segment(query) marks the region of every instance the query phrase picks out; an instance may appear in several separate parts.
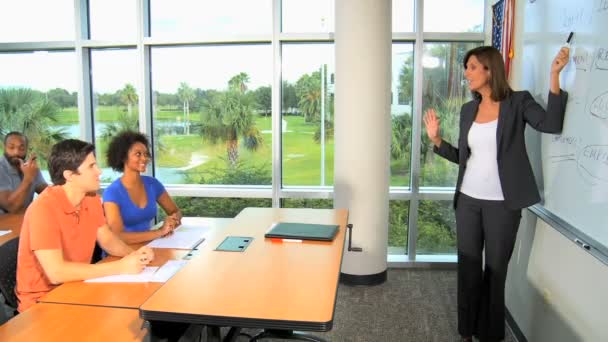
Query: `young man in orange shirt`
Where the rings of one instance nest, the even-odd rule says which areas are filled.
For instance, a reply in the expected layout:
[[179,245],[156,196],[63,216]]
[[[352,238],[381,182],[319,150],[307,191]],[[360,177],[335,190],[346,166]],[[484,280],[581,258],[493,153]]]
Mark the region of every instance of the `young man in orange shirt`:
[[[152,250],[146,246],[134,251],[115,235],[111,231],[106,224],[100,197],[94,193],[100,188],[100,170],[96,162],[93,145],[82,141],[71,139],[60,142],[53,147],[49,160],[49,172],[54,185],[49,187],[30,205],[25,214],[19,242],[16,291],[19,303],[18,311],[23,312],[36,303],[38,299],[61,283],[117,274],[137,274],[154,258]],[[96,240],[110,254],[124,257],[117,261],[99,264],[90,264]]]

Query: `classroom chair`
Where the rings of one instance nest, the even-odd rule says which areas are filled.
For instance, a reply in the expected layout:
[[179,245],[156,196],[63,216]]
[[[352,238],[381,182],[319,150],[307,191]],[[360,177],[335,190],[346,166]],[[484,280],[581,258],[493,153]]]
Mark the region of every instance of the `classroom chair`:
[[18,312],[16,310],[18,305],[17,298],[15,293],[17,262],[17,257],[19,242],[19,237],[15,237],[0,246],[0,291],[5,299],[6,303],[13,309],[15,314]]

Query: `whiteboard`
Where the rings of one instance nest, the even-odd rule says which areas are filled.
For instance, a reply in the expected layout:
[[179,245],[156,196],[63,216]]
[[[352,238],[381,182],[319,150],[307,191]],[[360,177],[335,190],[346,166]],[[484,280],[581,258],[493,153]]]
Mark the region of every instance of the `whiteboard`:
[[540,141],[540,161],[535,162],[542,165],[540,179],[544,208],[574,228],[585,242],[605,253],[608,249],[608,0],[529,0],[525,1],[522,58],[522,87],[529,90],[540,103],[546,104],[549,88],[549,76],[550,64],[560,47],[564,45],[570,32],[574,32],[570,53],[570,62],[562,72],[561,85],[569,94],[564,129],[560,135],[542,134]]

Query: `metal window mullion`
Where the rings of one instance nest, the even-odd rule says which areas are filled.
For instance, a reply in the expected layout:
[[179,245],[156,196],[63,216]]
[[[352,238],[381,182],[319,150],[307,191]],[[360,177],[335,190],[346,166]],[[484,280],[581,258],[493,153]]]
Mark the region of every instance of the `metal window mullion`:
[[282,77],[281,72],[282,60],[280,35],[281,27],[281,0],[273,0],[273,33],[272,38],[273,60],[273,81],[271,89],[271,93],[272,141],[272,207],[276,208],[280,207],[280,201],[282,182],[282,157],[281,146],[282,142],[281,121],[281,99]]
[[[250,44],[267,44],[271,42],[274,35],[264,34],[259,34],[255,35],[221,35],[206,37],[188,37],[182,38],[144,37],[144,42],[146,45],[157,46],[195,46],[218,45],[241,44],[241,43]],[[124,44],[129,42],[114,42],[117,44],[119,43]]]
[[416,245],[418,233],[418,216],[420,179],[420,165],[421,131],[422,99],[423,80],[422,75],[422,62],[424,45],[423,34],[423,0],[416,0],[415,5],[416,38],[414,48],[414,108],[412,120],[412,136],[411,159],[411,188],[412,196],[410,202],[408,220],[408,240],[407,253],[409,261],[415,261],[416,257]]
[[80,126],[80,138],[85,141],[94,143],[94,124],[92,102],[91,69],[90,64],[90,49],[83,47],[83,43],[89,36],[89,24],[88,1],[84,0],[74,0],[75,28],[75,49],[77,65],[78,93],[77,97],[78,101],[78,114]]
[[14,42],[4,43],[0,42],[0,52],[29,52],[39,50],[47,51],[52,50],[75,50],[75,41],[49,41],[47,42]]
[[[138,71],[137,90],[139,98],[138,104],[139,110],[139,127],[140,131],[148,136],[153,150],[155,145],[155,137],[153,133],[152,102],[151,75],[151,51],[149,46],[145,45],[144,40],[146,36],[148,36],[150,31],[149,12],[150,5],[149,0],[139,0],[137,3],[136,13],[137,17],[137,47],[136,49],[138,65]],[[155,162],[156,158],[152,158],[152,167],[148,168],[146,174],[151,175],[155,175]]]
[[495,1],[493,0],[484,0],[484,25],[483,23],[484,30],[483,35],[484,33],[484,45],[491,45],[492,35],[492,22],[491,18],[493,18],[492,6]]
[[484,40],[484,32],[423,32],[422,38],[426,42],[476,42]]

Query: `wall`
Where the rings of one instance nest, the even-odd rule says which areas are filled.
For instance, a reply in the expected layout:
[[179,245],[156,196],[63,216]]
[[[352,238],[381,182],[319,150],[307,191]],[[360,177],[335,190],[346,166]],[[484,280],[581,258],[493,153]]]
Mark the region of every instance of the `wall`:
[[[608,305],[608,267],[595,258],[529,211],[525,209],[508,274],[506,289],[506,299],[507,307],[519,328],[528,341],[540,342],[581,341],[608,341],[608,328],[606,312]],[[518,90],[521,77],[521,60],[516,57],[521,54],[522,42],[518,39],[523,31],[523,1],[517,1],[516,5],[515,42],[515,56],[511,82],[514,88]],[[535,141],[528,141],[528,146]]]

